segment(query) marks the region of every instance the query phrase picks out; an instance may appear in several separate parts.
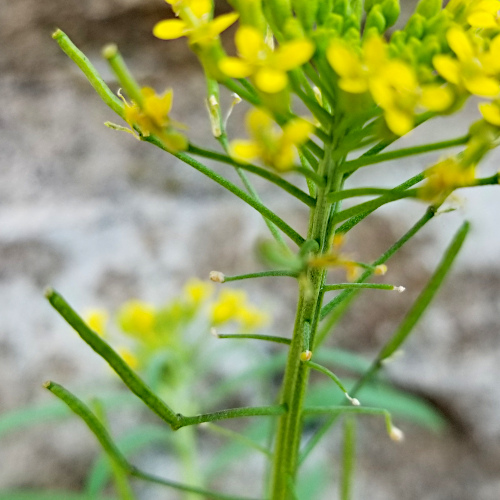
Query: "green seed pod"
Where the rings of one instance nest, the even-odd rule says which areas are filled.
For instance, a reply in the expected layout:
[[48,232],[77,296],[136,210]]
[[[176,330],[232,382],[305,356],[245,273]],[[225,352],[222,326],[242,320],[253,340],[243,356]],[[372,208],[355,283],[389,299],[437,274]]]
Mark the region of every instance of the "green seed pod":
[[305,31],[311,31],[315,23],[319,5],[319,0],[291,0],[294,11],[297,17],[300,21]]
[[382,12],[385,18],[386,22],[386,29],[394,25],[398,18],[400,14],[400,7],[399,0],[385,0],[382,4]]
[[327,17],[331,12],[332,14],[333,6],[333,0],[319,0],[317,14],[317,18],[316,20],[318,25],[323,25]]
[[380,34],[384,32],[386,28],[386,19],[382,12],[382,8],[380,4],[373,7],[368,14],[365,25],[365,32],[374,28]]
[[327,17],[324,25],[325,27],[334,31],[339,34],[343,32],[344,24],[344,19],[343,17],[339,15],[334,13],[330,13]]
[[414,13],[410,18],[405,28],[405,30],[409,37],[422,38],[425,28],[425,18],[421,15]]
[[428,19],[436,15],[441,11],[442,7],[442,0],[420,0],[415,10],[415,12],[419,14]]

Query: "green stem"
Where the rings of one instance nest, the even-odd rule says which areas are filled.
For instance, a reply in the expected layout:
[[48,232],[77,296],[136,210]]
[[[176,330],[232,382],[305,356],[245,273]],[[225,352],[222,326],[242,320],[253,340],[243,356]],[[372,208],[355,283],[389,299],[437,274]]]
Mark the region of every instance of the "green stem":
[[366,156],[364,155],[354,160],[345,162],[342,169],[344,173],[350,173],[362,167],[396,159],[404,158],[410,156],[417,155],[434,151],[458,146],[466,144],[471,137],[468,135],[453,139],[424,145],[415,146],[381,154],[372,155]]
[[[267,207],[250,195],[245,192],[228,180],[207,167],[185,153],[172,153],[177,158],[194,168],[234,194],[248,204],[276,226],[294,242],[300,247],[305,239],[300,235],[276,214]],[[154,144],[164,150],[171,153],[159,139],[151,135],[143,139]]]
[[393,285],[387,284],[365,283],[339,283],[337,284],[323,285],[323,291],[339,290],[348,289],[355,289],[353,290],[362,289],[379,289],[393,291],[403,291],[398,287]]
[[281,405],[270,405],[272,406],[256,407],[244,407],[231,409],[227,409],[209,413],[192,416],[187,416],[179,415],[179,428],[191,425],[195,425],[206,422],[211,422],[229,419],[238,418],[257,416],[278,416],[283,415],[286,411],[285,407]]
[[291,343],[290,339],[283,337],[266,335],[256,334],[221,334],[217,333],[217,338],[224,339],[249,339],[262,340],[281,344],[290,345]]
[[270,271],[265,271],[245,274],[232,276],[224,276],[224,282],[238,281],[241,280],[257,278],[266,277],[288,277],[297,278],[299,275],[299,273],[295,271],[281,270],[274,270]]
[[79,315],[75,312],[62,296],[52,289],[48,289],[45,294],[50,303],[87,344],[98,354],[105,359],[112,368],[132,392],[142,400],[149,408],[174,429],[178,428],[180,417],[156,395],[143,381],[103,339],[86,325]]
[[343,464],[342,465],[341,488],[340,487],[341,500],[351,500],[352,496],[354,472],[355,467],[356,443],[356,422],[353,418],[349,417],[344,420]]
[[[308,366],[299,359],[303,349],[304,336],[308,327],[312,327],[310,331],[310,342],[314,343],[315,328],[325,275],[325,270],[311,267],[299,285],[299,294],[295,324],[281,391],[280,403],[289,410],[279,421],[276,437],[274,459],[271,482],[271,500],[289,500],[290,494],[287,479],[295,480],[298,463],[298,456],[302,431],[302,411],[309,370]],[[331,205],[327,198],[327,193],[332,191],[341,183],[341,177],[337,172],[337,161],[334,154],[337,141],[332,141],[327,148],[318,169],[318,174],[326,179],[326,185],[318,188],[316,205],[311,211],[307,240],[316,240],[315,254],[322,254],[328,247],[327,234]]]

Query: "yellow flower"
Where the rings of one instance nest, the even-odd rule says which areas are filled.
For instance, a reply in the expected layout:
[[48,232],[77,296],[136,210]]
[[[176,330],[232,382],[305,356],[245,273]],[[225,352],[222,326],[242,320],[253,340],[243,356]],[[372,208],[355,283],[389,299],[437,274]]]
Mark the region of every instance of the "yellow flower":
[[481,51],[473,42],[467,33],[461,28],[456,26],[447,31],[446,37],[449,45],[457,58],[444,54],[434,55],[433,64],[438,73],[447,81],[466,90],[471,94],[486,97],[493,97],[498,95],[500,91],[500,84],[494,76],[500,68],[500,39],[496,38],[491,42],[489,52]]
[[100,336],[104,336],[106,331],[106,326],[109,319],[109,315],[107,311],[103,309],[94,309],[89,311],[86,315],[86,322],[88,326]]
[[419,101],[420,91],[415,70],[407,63],[398,59],[389,59],[387,45],[381,37],[372,36],[364,41],[361,52],[357,52],[353,47],[342,40],[336,39],[332,42],[327,51],[327,58],[331,66],[339,76],[339,87],[346,92],[357,94],[361,94],[369,91],[377,105],[383,109],[387,125],[392,132],[398,135],[404,135],[412,129],[414,122],[415,108]]
[[467,10],[466,17],[468,23],[473,27],[486,29],[499,27],[500,23],[499,11],[500,9],[500,2],[497,0],[480,0],[471,2]]
[[134,102],[129,103],[122,97],[125,104],[125,119],[132,129],[137,126],[144,137],[154,134],[158,136],[164,142],[168,149],[174,152],[180,151],[186,149],[188,142],[185,136],[176,130],[173,126],[182,126],[182,125],[172,121],[169,116],[172,107],[173,95],[172,89],[168,89],[161,95],[157,95],[152,88],[146,87],[141,89],[142,101],[140,104]]
[[163,20],[156,24],[153,29],[153,34],[158,38],[165,40],[177,39],[184,36],[188,37],[190,44],[208,45],[218,38],[219,34],[233,24],[238,18],[238,13],[227,13],[212,20],[212,2],[209,0],[167,0],[167,3],[171,4],[174,11],[181,19]]
[[247,297],[245,291],[235,290],[225,290],[220,293],[218,300],[212,305],[211,316],[211,322],[215,325],[219,325],[235,319],[238,317],[238,313],[247,301]]
[[500,101],[494,101],[490,103],[482,103],[478,106],[481,113],[485,121],[495,126],[500,127]]
[[209,283],[193,278],[187,282],[184,288],[184,292],[188,297],[195,305],[199,305],[203,301],[210,297],[213,292],[213,286]]
[[437,198],[444,199],[455,189],[473,184],[475,179],[475,165],[464,165],[455,157],[449,157],[426,170],[427,183],[419,190],[419,196],[425,200],[433,200]]
[[131,300],[124,304],[118,313],[118,322],[122,330],[126,333],[140,337],[144,336],[146,337],[152,335],[155,322],[156,312],[154,306],[138,300]]
[[236,33],[235,42],[239,57],[224,57],[219,62],[219,68],[225,75],[234,78],[243,78],[252,77],[257,88],[263,92],[273,94],[284,90],[288,83],[287,72],[304,64],[311,58],[315,50],[314,44],[309,39],[298,39],[283,43],[274,51],[265,41],[260,31],[250,26],[241,26]]
[[314,128],[312,124],[300,118],[290,120],[280,131],[269,114],[259,109],[253,109],[247,114],[246,124],[251,140],[236,140],[231,142],[230,147],[231,156],[239,162],[248,162],[259,158],[265,164],[281,171],[286,171],[293,167],[296,153],[296,147],[305,143],[308,139]]
[[256,307],[251,305],[245,305],[238,310],[236,317],[237,321],[240,322],[243,330],[251,330],[259,328],[263,326],[269,322],[269,316],[265,312],[261,311]]

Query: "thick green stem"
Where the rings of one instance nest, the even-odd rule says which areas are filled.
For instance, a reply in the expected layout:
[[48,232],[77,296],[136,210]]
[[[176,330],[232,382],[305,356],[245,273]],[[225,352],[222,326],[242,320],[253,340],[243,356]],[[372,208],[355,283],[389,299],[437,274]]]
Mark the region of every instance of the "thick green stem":
[[[304,342],[305,327],[310,328],[310,342],[313,343],[325,276],[325,269],[309,268],[305,280],[300,281],[296,319],[282,386],[280,403],[287,409],[287,413],[280,418],[276,436],[275,449],[271,487],[271,500],[287,500],[293,497],[288,481],[294,482],[298,465],[298,455],[302,430],[302,413],[308,377],[309,367],[301,361],[300,356],[305,349]],[[316,206],[311,211],[307,240],[315,240],[318,244],[316,253],[323,253],[328,246],[328,225],[332,204],[328,199],[327,194],[335,190],[340,183],[340,176],[336,173],[337,160],[334,155],[334,144],[331,144],[319,166],[318,173],[326,179],[326,186],[318,188]]]

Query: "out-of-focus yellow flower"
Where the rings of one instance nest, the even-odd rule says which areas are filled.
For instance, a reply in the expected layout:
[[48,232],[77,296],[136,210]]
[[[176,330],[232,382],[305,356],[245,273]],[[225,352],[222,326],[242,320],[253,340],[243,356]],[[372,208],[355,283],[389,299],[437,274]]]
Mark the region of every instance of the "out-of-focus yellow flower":
[[103,309],[94,309],[89,311],[86,315],[86,322],[88,326],[100,336],[104,337],[106,332],[106,327],[109,319],[109,315],[107,311]]
[[167,0],[176,14],[180,19],[163,20],[156,24],[153,29],[153,34],[158,38],[165,40],[176,39],[185,36],[189,39],[189,44],[208,45],[218,38],[221,32],[233,24],[238,18],[238,14],[234,12],[222,15],[212,20],[212,10],[213,6],[211,0],[183,0],[173,1]]
[[253,109],[246,116],[246,126],[251,140],[233,140],[230,145],[230,154],[236,160],[244,163],[259,159],[265,164],[280,171],[286,171],[293,167],[296,154],[296,147],[300,146],[307,141],[314,128],[312,124],[300,118],[291,120],[280,129],[269,114],[259,109]]
[[156,310],[152,305],[138,300],[131,300],[124,304],[118,313],[118,322],[121,328],[124,332],[134,336],[143,337],[147,337],[152,334],[155,324]]
[[437,198],[444,199],[454,190],[461,187],[472,185],[475,179],[475,165],[464,165],[455,157],[449,157],[426,170],[427,183],[419,190],[419,197],[426,200],[433,200]]
[[211,296],[213,292],[213,288],[212,284],[193,278],[188,281],[184,287],[184,291],[188,298],[196,305],[198,305],[205,300]]
[[474,44],[468,33],[456,26],[448,30],[446,37],[449,45],[456,56],[456,58],[446,54],[439,54],[433,57],[433,64],[438,73],[447,81],[465,90],[474,95],[486,97],[496,97],[500,91],[500,85],[496,75],[500,69],[500,38],[496,37],[491,43],[488,51],[483,50]]
[[265,325],[269,322],[269,315],[264,312],[260,310],[256,307],[251,305],[245,305],[239,309],[237,315],[237,320],[241,323],[243,330],[251,330],[259,328]]
[[246,292],[239,290],[225,290],[220,293],[218,300],[212,305],[211,314],[211,321],[213,325],[218,325],[237,319],[239,311],[245,304],[247,300]]
[[125,105],[125,119],[132,129],[136,126],[140,129],[141,133],[144,137],[154,134],[161,138],[165,144],[171,151],[176,152],[186,149],[188,142],[185,136],[183,135],[174,128],[182,125],[172,121],[169,115],[172,107],[173,97],[173,93],[172,89],[168,89],[161,95],[157,95],[152,88],[146,87],[141,89],[142,101],[140,105],[134,102],[129,103],[123,98]]
[[497,100],[490,103],[483,103],[479,104],[479,109],[484,119],[489,123],[495,126],[500,127],[500,101]]
[[284,90],[288,83],[287,72],[304,64],[311,58],[315,50],[313,42],[307,39],[298,39],[283,43],[275,51],[270,47],[259,30],[251,26],[246,25],[239,28],[235,37],[235,42],[239,57],[224,57],[219,62],[219,68],[225,75],[234,78],[243,78],[252,77],[257,88],[263,92],[273,94]]
[[126,348],[121,348],[117,349],[117,351],[120,356],[130,368],[134,370],[138,368],[139,366],[139,361],[137,357],[133,352]]

